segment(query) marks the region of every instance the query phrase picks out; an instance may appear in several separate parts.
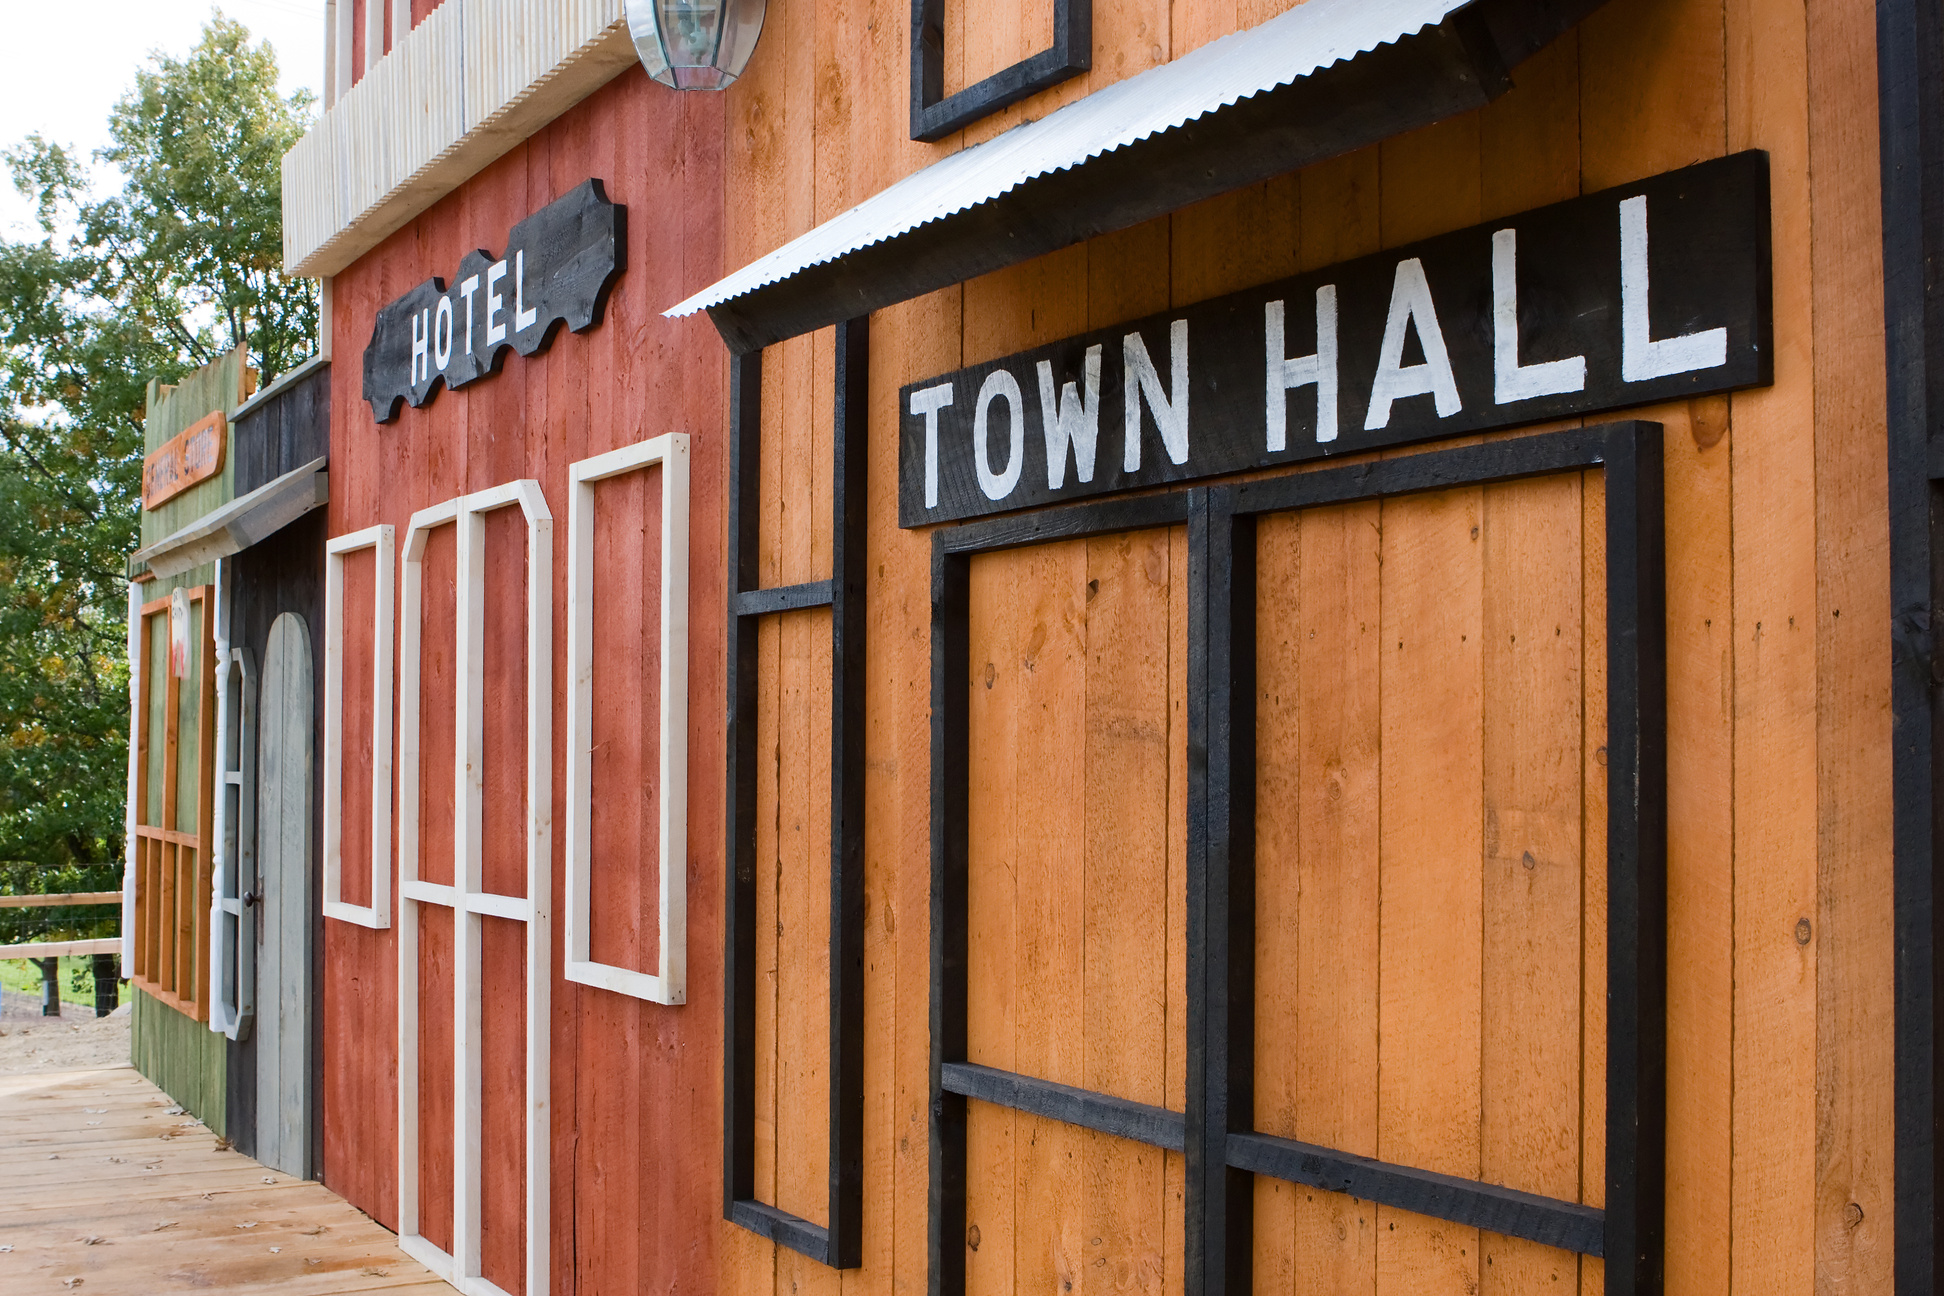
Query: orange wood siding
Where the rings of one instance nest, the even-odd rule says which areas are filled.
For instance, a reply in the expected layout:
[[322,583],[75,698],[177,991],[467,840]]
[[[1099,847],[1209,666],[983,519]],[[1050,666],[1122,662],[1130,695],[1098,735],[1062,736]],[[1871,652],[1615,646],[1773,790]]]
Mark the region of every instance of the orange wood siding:
[[[929,539],[894,526],[898,386],[957,366],[1751,146],[1772,154],[1778,360],[1773,388],[1637,411],[1666,425],[1670,811],[1668,1283],[1671,1293],[1874,1288],[1888,1271],[1891,1179],[1887,592],[1873,18],[1868,6],[1825,0],[1618,0],[1518,72],[1515,90],[1487,109],[882,312],[872,322],[867,793],[867,1052],[864,1268],[841,1278],[847,1293],[908,1291],[926,1280]],[[1473,493],[1472,513],[1502,517],[1462,582],[1454,550],[1430,564],[1421,614],[1475,654],[1456,683],[1451,662],[1388,663],[1370,646],[1287,668],[1332,696],[1322,731],[1298,727],[1278,776],[1346,799],[1259,829],[1261,899],[1306,936],[1279,944],[1265,908],[1258,975],[1258,1040],[1287,1039],[1289,1067],[1258,1066],[1258,1104],[1337,1144],[1598,1202],[1603,1173],[1604,847],[1599,705],[1603,702],[1600,492],[1555,484]],[[779,0],[749,73],[729,95],[727,264],[743,264],[929,161],[1287,7],[1281,4],[1096,3],[1093,71],[929,147],[906,141],[906,11],[898,6]],[[1374,1214],[1265,1182],[1258,1186],[1257,1287],[1307,1292],[1513,1290],[1571,1281],[1599,1291],[1602,1266],[1564,1254]],[[1082,1237],[1102,1192],[1124,1219],[1148,1191],[1133,1166],[1094,1150],[1085,1194],[1028,1169],[1019,1130],[1038,1121],[973,1106],[968,1219],[982,1222],[967,1274],[978,1291],[1040,1290],[1060,1239]],[[772,348],[766,364],[764,445],[809,466],[764,466],[766,508],[810,510],[797,481],[823,488],[831,344],[826,334]],[[1380,540],[1319,518],[1277,524],[1339,537],[1291,559],[1290,598],[1377,625],[1401,576],[1375,564],[1437,509],[1398,505]],[[947,5],[946,86],[961,86],[1045,44],[1049,10],[1017,0]],[[1472,871],[1420,918],[1380,913],[1378,896],[1420,885],[1389,862],[1411,832],[1467,836]],[[777,1293],[834,1281],[822,1268],[727,1225],[722,1290]],[[758,1166],[807,1154],[820,1193],[824,1131],[820,1089],[758,1126]],[[1438,720],[1453,742],[1424,746],[1410,817],[1386,814],[1391,731]],[[759,1078],[823,1029],[819,986],[759,1024]],[[782,930],[825,923],[827,840],[794,852],[811,872],[806,886],[773,889]],[[1088,983],[1064,1018],[1005,1040],[1020,1070],[1085,1042]],[[1525,651],[1495,633],[1548,602],[1573,609],[1578,645]],[[994,902],[974,887],[974,936],[1040,930],[1049,900]],[[1390,976],[1420,960],[1462,956],[1476,993],[1421,996]],[[1030,984],[973,976],[974,1049],[981,1013],[1020,1012]],[[786,825],[819,823],[829,791],[818,776],[762,814]],[[828,573],[819,518],[765,584]],[[1274,874],[1267,853],[1311,844],[1342,868]],[[1110,810],[1067,798],[1075,840],[1099,817],[1149,808],[1130,790]],[[1517,838],[1578,883],[1530,890]],[[764,697],[795,697],[781,649],[760,677]],[[1473,1064],[1394,1038],[1414,1021]],[[1157,1292],[1173,1280],[1165,1260],[1128,1284]],[[827,733],[820,690],[793,706]],[[1174,1217],[1151,1236],[1157,1256],[1180,1244]],[[1052,1147],[1107,1142],[1075,1131],[1047,1131]],[[1325,968],[1330,995],[1302,1011]],[[1363,562],[1365,580],[1321,579]],[[1059,706],[1088,705],[1079,680]],[[1080,761],[1048,776],[1085,780]],[[1367,1093],[1347,1077],[1384,1074]]]

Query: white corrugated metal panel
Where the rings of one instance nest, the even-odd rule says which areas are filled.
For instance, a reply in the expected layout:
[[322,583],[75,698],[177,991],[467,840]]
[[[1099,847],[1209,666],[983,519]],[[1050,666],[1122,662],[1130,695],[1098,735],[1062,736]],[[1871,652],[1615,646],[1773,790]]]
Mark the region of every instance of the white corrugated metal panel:
[[285,265],[291,273],[334,274],[528,135],[634,62],[620,0],[445,0],[333,105],[283,160]]
[[669,316],[687,316],[951,215],[996,199],[1034,178],[1058,172],[1168,130],[1443,22],[1471,0],[1309,0],[1256,27],[1216,40],[1176,60],[1108,86],[1039,119],[943,159],[893,185],[670,309]]

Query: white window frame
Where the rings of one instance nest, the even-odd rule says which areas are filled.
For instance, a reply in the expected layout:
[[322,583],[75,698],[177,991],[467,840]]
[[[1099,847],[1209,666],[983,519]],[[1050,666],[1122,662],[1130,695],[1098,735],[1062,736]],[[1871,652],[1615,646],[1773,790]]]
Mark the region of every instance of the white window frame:
[[[323,916],[374,929],[389,928],[391,907],[390,863],[393,772],[392,733],[394,588],[394,527],[383,523],[328,541],[326,547],[325,669],[323,825]],[[344,614],[344,557],[368,549],[374,550],[373,665],[370,905],[364,907],[342,901],[342,805]]]
[[125,805],[125,842],[120,961],[123,977],[135,975],[135,937],[138,921],[136,888],[138,875],[137,814],[141,775],[140,758],[142,727],[146,724],[145,669],[141,648],[145,584],[131,581],[128,586],[127,655],[129,671],[130,722],[128,730],[128,769]]
[[[521,920],[526,927],[525,1292],[535,1294],[550,1291],[550,1087],[552,648],[552,516],[538,482],[526,479],[457,498],[412,515],[401,554],[399,765],[399,1093],[398,1235],[401,1248],[467,1296],[509,1296],[481,1274],[480,1234],[481,1062],[481,917]],[[526,898],[482,891],[483,769],[484,513],[511,505],[521,508],[527,524],[527,753]],[[454,885],[425,882],[419,876],[420,699],[423,561],[430,530],[446,524],[457,525],[456,615]],[[419,913],[422,903],[454,910],[454,1254],[440,1249],[419,1231]]]
[[[231,645],[234,591],[233,559],[217,560],[214,593],[216,685],[216,775],[213,801],[209,1029],[238,1041],[248,1040],[254,1019],[257,928],[260,899],[256,861],[256,827],[257,678],[249,649]],[[235,789],[235,823],[231,823],[231,788]]]
[[[570,981],[666,1005],[686,1002],[686,867],[689,437],[671,432],[570,465],[567,658],[570,682],[567,724],[565,977]],[[590,954],[593,660],[595,483],[658,464],[662,467],[658,796],[659,964],[654,974],[592,960]]]

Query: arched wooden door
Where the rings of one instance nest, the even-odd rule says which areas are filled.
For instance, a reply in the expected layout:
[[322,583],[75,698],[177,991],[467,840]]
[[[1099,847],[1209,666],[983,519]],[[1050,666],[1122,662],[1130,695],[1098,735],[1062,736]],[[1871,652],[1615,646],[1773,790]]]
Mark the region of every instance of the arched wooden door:
[[257,803],[259,925],[257,1045],[257,1159],[291,1175],[310,1177],[309,1128],[312,1103],[310,1058],[312,841],[313,663],[308,627],[299,615],[284,612],[272,625],[261,679]]

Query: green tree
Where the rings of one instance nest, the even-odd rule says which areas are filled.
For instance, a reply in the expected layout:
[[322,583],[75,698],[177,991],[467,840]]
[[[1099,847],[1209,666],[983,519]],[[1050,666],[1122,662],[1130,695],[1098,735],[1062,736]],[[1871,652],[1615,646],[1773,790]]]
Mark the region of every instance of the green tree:
[[3,155],[17,187],[37,204],[38,236],[0,243],[0,892],[104,889],[119,883],[127,752],[126,557],[138,545],[145,386],[151,376],[168,383],[241,343],[266,384],[310,353],[318,324],[315,285],[282,274],[280,158],[309,124],[311,95],[280,96],[274,52],[217,12],[186,59],[155,55],[110,117],[111,144],[97,158],[120,173],[120,191],[98,198],[74,150],[35,135]]

